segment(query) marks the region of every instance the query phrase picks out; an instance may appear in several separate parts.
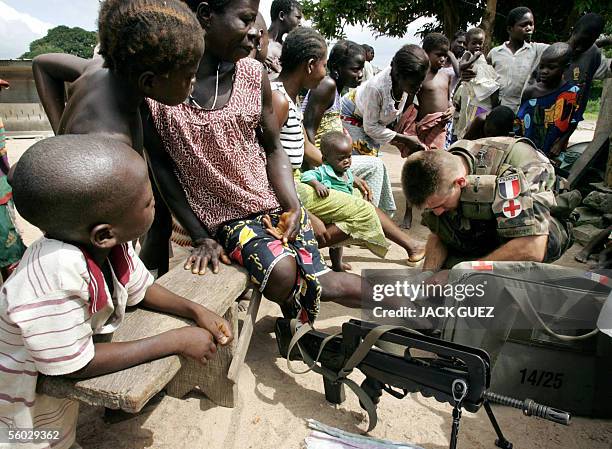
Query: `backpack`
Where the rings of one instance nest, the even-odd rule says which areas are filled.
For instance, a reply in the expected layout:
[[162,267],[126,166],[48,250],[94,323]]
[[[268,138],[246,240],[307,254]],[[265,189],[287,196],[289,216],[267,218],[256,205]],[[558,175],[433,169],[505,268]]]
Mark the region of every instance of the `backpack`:
[[[463,317],[447,317],[442,326],[442,339],[485,349],[490,354],[492,366],[491,389],[501,394],[516,397],[526,397],[579,415],[606,418],[612,417],[612,338],[597,329],[597,321],[607,297],[612,294],[610,279],[602,275],[560,266],[530,262],[477,262],[458,263],[451,271],[449,282],[476,286],[486,284],[486,298],[461,301],[461,306],[482,306],[484,302],[495,307],[495,317],[488,321]],[[446,297],[446,306],[459,304],[455,298]]]

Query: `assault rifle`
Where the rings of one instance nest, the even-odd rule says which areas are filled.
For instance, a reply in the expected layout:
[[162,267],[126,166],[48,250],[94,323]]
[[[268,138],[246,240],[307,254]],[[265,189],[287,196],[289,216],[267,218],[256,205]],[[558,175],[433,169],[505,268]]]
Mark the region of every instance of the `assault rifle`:
[[[570,419],[569,413],[539,404],[529,399],[522,401],[488,391],[491,377],[489,354],[484,350],[426,336],[407,328],[379,325],[358,320],[351,320],[343,324],[341,334],[330,335],[313,330],[308,324],[295,329],[295,322],[287,319],[277,319],[275,327],[275,332],[281,357],[287,358],[290,371],[297,373],[290,365],[290,360],[302,360],[312,369],[323,376],[325,395],[328,402],[339,404],[345,400],[344,385],[349,386],[359,397],[361,407],[367,411],[369,416],[369,432],[377,425],[376,407],[383,390],[399,399],[404,398],[408,393],[417,392],[453,406],[453,420],[449,449],[456,448],[462,408],[474,413],[483,406],[498,437],[495,444],[502,449],[512,449],[512,444],[504,436],[494,415],[490,403],[497,403],[521,409],[526,416],[535,416],[568,426]],[[355,368],[359,369],[366,377],[360,387],[346,376]]]

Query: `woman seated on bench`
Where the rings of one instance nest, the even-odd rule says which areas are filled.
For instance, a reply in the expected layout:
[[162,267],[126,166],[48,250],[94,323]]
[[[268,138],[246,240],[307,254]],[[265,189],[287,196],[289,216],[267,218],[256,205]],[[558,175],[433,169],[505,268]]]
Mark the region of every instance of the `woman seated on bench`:
[[[301,112],[297,105],[297,96],[301,89],[315,89],[325,75],[325,69],[327,49],[324,38],[313,29],[300,27],[290,33],[285,39],[281,56],[282,70],[277,82],[272,83],[274,107],[274,111],[281,130],[281,141],[288,155],[298,181],[296,185],[299,197],[307,210],[326,224],[326,229],[317,233],[326,246],[336,245],[350,238],[366,245],[375,254],[383,258],[389,248],[385,236],[401,246],[407,251],[410,261],[419,261],[424,255],[424,246],[404,233],[386,214],[361,197],[355,188],[353,195],[330,188],[326,197],[319,196],[312,186],[299,182],[301,165],[304,157],[305,141]],[[332,260],[334,269],[339,270],[343,269],[340,260]]]
[[247,57],[255,47],[260,34],[254,25],[257,14],[258,0],[207,1],[188,0],[188,4],[197,15],[205,33],[205,52],[200,63],[193,92],[188,101],[173,108],[153,101],[148,102],[149,118],[145,125],[145,146],[159,188],[171,211],[191,237],[194,248],[184,267],[203,275],[209,262],[217,272],[219,261],[229,263],[230,259],[244,266],[267,298],[279,304],[285,315],[313,321],[318,313],[320,299],[336,301],[352,307],[361,307],[361,277],[353,274],[332,272],[323,264],[309,220],[297,197],[288,158],[280,142],[278,126],[272,107],[272,95],[267,75],[261,64]]

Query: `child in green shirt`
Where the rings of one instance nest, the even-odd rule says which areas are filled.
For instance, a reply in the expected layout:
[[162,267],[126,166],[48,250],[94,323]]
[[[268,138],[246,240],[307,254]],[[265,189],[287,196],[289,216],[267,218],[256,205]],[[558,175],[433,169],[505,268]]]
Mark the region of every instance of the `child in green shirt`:
[[319,197],[327,197],[329,194],[329,189],[337,190],[352,195],[353,189],[354,178],[350,168],[351,164],[352,144],[351,139],[346,135],[339,131],[332,131],[325,134],[321,140],[321,148],[323,164],[317,168],[304,172],[301,176],[301,182],[305,183],[313,187]]

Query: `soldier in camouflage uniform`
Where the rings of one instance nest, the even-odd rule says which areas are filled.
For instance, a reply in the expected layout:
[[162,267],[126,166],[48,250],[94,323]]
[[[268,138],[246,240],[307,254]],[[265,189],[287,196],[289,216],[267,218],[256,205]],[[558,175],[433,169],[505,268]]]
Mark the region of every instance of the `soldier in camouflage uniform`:
[[555,208],[556,201],[553,189],[555,182],[554,168],[546,157],[535,149],[528,140],[509,137],[493,137],[473,141],[461,140],[451,146],[448,152],[438,151],[419,152],[408,158],[403,169],[402,184],[407,198],[418,206],[426,206],[421,222],[432,231],[427,243],[424,269],[431,270],[451,267],[460,261],[481,259],[490,260],[551,262],[559,258],[571,244],[571,231],[566,221],[561,221],[551,215],[551,208]]

